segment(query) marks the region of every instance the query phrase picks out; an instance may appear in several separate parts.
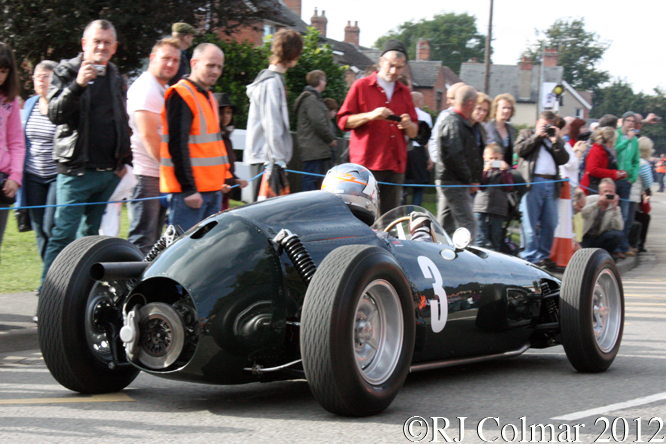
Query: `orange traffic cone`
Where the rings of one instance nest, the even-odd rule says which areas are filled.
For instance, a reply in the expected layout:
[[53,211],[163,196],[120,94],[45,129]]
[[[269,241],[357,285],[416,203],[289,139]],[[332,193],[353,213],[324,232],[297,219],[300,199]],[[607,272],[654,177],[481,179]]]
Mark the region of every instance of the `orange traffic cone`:
[[564,182],[561,193],[558,205],[558,224],[555,231],[554,240],[551,249],[550,259],[559,267],[566,267],[575,250],[574,243],[573,222],[571,196],[571,190],[569,182]]

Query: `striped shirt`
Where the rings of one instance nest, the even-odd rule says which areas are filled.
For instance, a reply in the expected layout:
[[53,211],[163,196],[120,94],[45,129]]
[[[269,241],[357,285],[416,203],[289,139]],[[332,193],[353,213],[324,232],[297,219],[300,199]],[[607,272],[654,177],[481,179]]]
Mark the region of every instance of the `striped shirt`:
[[57,174],[55,161],[53,159],[53,144],[56,126],[49,120],[47,116],[41,114],[37,103],[33,109],[29,117],[25,128],[26,136],[30,143],[30,155],[26,167],[26,171],[37,176],[44,178],[52,177]]

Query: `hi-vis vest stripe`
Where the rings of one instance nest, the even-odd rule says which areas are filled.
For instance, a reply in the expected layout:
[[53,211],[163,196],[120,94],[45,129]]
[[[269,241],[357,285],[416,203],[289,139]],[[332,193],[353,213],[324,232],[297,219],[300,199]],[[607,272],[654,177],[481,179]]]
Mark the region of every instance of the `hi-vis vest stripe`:
[[[221,189],[226,179],[232,177],[228,170],[229,164],[226,148],[221,138],[217,103],[209,91],[207,97],[196,89],[188,80],[183,79],[166,91],[165,101],[174,93],[179,94],[187,104],[193,114],[193,119],[188,138],[188,145],[190,157],[190,162],[196,186],[198,192],[217,191]],[[174,164],[168,149],[169,138],[166,108],[162,112],[163,131],[161,147],[160,178],[160,191],[168,193],[181,192],[182,188],[175,176]]]

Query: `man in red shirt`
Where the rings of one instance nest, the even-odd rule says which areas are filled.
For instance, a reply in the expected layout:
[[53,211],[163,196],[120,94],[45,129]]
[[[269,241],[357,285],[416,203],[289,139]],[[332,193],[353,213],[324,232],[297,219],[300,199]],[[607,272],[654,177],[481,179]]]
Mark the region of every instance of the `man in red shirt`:
[[[397,81],[408,60],[405,46],[397,40],[388,40],[384,45],[379,63],[379,70],[367,77],[357,80],[352,86],[338,114],[338,124],[343,131],[352,131],[349,150],[350,162],[362,165],[369,169],[378,181],[396,184],[403,184],[407,161],[407,146],[405,136],[412,138],[418,133],[417,116],[408,87]],[[380,212],[383,214],[399,205],[402,194],[402,186],[379,184]]]

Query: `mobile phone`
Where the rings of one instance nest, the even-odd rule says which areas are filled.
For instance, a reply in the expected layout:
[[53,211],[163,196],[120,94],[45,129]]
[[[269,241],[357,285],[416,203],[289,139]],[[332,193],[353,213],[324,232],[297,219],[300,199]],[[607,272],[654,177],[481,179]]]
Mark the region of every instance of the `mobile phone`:
[[491,168],[501,168],[502,165],[502,161],[500,160],[494,160],[492,161],[491,162]]
[[398,122],[400,122],[402,120],[400,116],[396,115],[390,115],[385,119],[388,120]]
[[95,69],[98,76],[105,76],[106,74],[106,69],[107,69],[106,65],[93,64],[94,69]]

